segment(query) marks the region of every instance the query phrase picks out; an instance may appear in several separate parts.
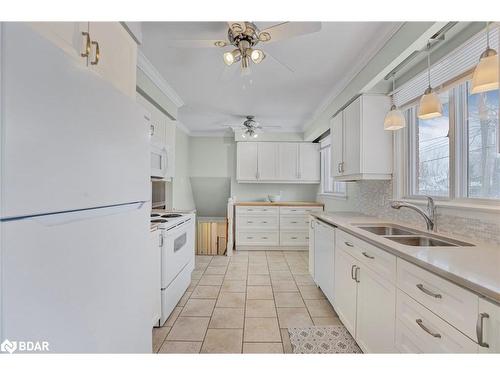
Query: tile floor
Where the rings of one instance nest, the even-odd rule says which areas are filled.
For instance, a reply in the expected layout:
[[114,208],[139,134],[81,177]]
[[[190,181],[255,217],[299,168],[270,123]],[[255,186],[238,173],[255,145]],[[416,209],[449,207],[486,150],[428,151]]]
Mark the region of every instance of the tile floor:
[[218,256],[196,256],[196,267],[192,275],[192,283],[163,327],[153,329],[153,351],[160,353],[291,353],[291,348],[287,331],[287,327],[303,327],[318,325],[340,324],[337,315],[319,288],[316,287],[308,271],[308,252],[288,251],[249,251],[235,253],[232,257]]

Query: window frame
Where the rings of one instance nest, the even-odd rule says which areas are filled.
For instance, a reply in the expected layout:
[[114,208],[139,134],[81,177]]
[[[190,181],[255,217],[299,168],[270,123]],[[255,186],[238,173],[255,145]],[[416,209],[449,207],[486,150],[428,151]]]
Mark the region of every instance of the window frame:
[[[472,77],[472,74],[460,77],[439,89],[438,92],[449,91],[449,173],[449,197],[437,196],[432,197],[438,205],[453,207],[469,207],[495,211],[500,210],[500,198],[484,198],[468,197],[468,161],[469,157],[468,142],[468,95],[467,86]],[[418,203],[426,202],[425,196],[413,194],[415,186],[417,165],[413,163],[416,150],[416,137],[411,137],[417,124],[417,115],[416,117],[419,98],[401,107],[407,121],[407,127],[395,134],[395,144],[394,163],[395,167],[394,180],[395,180],[394,199],[401,199]]]
[[[345,182],[337,181],[334,178],[331,173],[331,153],[332,149],[331,142],[331,135],[328,135],[319,142],[320,146],[320,182],[319,195],[331,197],[339,199],[347,199],[347,187]],[[325,182],[325,177],[331,179],[332,186],[332,190],[325,190],[326,180]],[[328,159],[328,163],[324,163],[324,159]],[[345,187],[342,189],[338,189],[342,185]]]

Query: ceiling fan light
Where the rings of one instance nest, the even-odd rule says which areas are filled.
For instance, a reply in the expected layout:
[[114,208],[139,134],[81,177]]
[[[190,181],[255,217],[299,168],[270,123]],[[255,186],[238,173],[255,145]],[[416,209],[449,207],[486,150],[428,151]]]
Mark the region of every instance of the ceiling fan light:
[[390,110],[386,115],[384,121],[384,130],[390,130],[392,131],[401,129],[405,127],[406,125],[406,120],[401,110],[400,110],[394,105],[393,104]]
[[234,50],[230,52],[226,52],[223,54],[223,58],[224,62],[227,66],[233,65],[232,64],[239,60],[241,56],[241,52],[237,49]]
[[473,75],[472,80],[471,93],[475,94],[492,90],[499,89],[498,56],[495,50],[489,48],[481,54],[480,60],[475,69]]
[[442,107],[441,102],[437,94],[433,91],[431,87],[428,87],[421,98],[419,108],[418,114],[418,118],[424,120],[430,119],[442,116]]
[[263,51],[258,49],[253,49],[251,52],[250,56],[252,60],[255,64],[258,64],[263,61],[266,56],[265,55]]

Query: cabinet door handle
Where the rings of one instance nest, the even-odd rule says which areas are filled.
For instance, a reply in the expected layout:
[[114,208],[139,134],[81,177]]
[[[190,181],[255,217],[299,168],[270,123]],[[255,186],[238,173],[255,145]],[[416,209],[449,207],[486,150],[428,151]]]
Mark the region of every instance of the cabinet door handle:
[[159,245],[160,249],[162,246],[163,248],[164,240],[163,234],[160,234],[160,238]]
[[485,313],[479,313],[477,322],[476,327],[476,331],[478,343],[478,345],[482,347],[489,348],[489,344],[485,342],[484,342],[483,338],[484,334],[484,320],[485,318],[489,318],[489,314]]
[[95,57],[94,61],[91,62],[91,65],[97,65],[99,63],[100,55],[99,43],[96,41],[92,41],[91,44],[94,45],[95,45]]
[[338,173],[341,173],[341,163],[338,163],[337,169]]
[[351,268],[351,278],[354,280],[356,280],[354,273],[354,271],[357,266],[355,265],[354,264]]
[[371,259],[375,259],[375,257],[370,255],[366,252],[362,252],[363,255],[367,258]]
[[355,246],[351,243],[346,241],[344,242],[346,246],[350,247],[354,247]]
[[344,162],[341,162],[341,173],[344,173]]
[[360,283],[360,280],[358,276],[359,274],[358,272],[360,271],[360,267],[356,267],[355,270],[355,281],[358,283]]
[[150,135],[153,136],[155,132],[155,127],[152,123],[150,126]]
[[85,45],[84,53],[83,51],[80,55],[82,57],[88,57],[90,53],[91,49],[91,43],[90,36],[88,32],[82,32],[82,36],[83,36],[86,38]]
[[435,293],[427,289],[422,285],[424,284],[417,284],[416,287],[424,293],[435,298],[440,299],[442,298],[442,295],[440,294]]
[[439,333],[435,333],[430,330],[429,328],[424,325],[422,319],[416,319],[416,323],[427,333],[432,336],[436,338],[441,338],[441,336]]

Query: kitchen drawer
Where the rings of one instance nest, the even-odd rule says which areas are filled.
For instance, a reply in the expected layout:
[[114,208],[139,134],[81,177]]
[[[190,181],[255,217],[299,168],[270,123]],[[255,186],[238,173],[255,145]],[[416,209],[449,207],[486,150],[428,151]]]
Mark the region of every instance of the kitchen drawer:
[[398,290],[397,293],[396,316],[396,335],[395,340],[397,351],[405,353],[476,353],[478,350],[476,343],[427,309],[402,291]]
[[290,216],[292,215],[288,216],[280,216],[280,229],[283,230],[283,229],[290,230],[308,230],[309,226],[309,216],[307,215]]
[[309,232],[307,231],[302,232],[294,231],[280,231],[280,246],[308,246],[309,242]]
[[310,211],[311,212],[320,212],[324,209],[320,206],[283,206],[281,207],[280,208],[280,215],[308,215]]
[[236,215],[244,214],[245,215],[271,215],[269,216],[275,215],[277,216],[279,211],[279,207],[265,206],[236,206]]
[[237,245],[251,245],[262,246],[266,245],[273,246],[279,246],[279,236],[278,231],[268,231],[270,232],[262,231],[246,231],[238,230],[236,236],[236,241]]
[[337,231],[336,246],[343,249],[354,257],[360,262],[378,274],[395,283],[396,279],[396,256],[393,255],[343,231]]
[[398,258],[397,265],[397,287],[402,290],[440,317],[471,338],[476,339],[476,324],[478,312],[478,297],[474,294],[444,279],[408,262]]
[[278,217],[269,215],[265,216],[266,215],[238,215],[236,218],[236,223],[238,230],[247,229],[266,229],[264,230],[278,229]]

